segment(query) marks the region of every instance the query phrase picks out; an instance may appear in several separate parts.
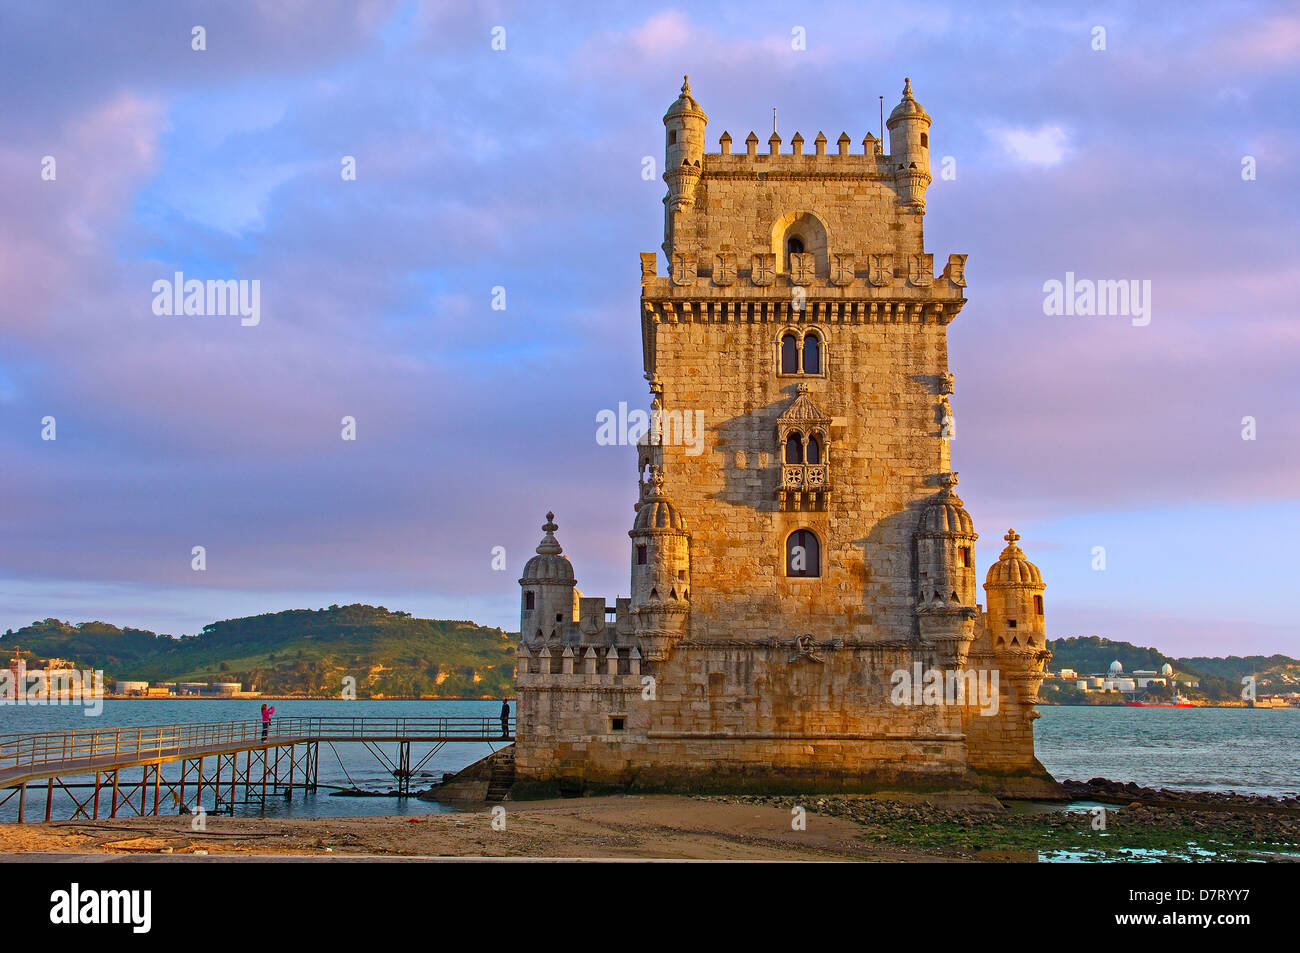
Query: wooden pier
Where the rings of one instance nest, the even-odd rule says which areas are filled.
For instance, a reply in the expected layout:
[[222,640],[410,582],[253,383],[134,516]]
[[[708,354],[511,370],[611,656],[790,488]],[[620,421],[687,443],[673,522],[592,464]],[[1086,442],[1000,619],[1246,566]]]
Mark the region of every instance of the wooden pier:
[[[259,720],[223,723],[150,726],[0,736],[0,807],[17,796],[18,823],[28,820],[29,789],[44,799],[43,820],[52,821],[55,788],[68,795],[74,808],[70,819],[153,815],[174,811],[179,814],[232,813],[236,804],[266,804],[268,798],[292,798],[294,791],[315,791],[319,783],[320,744],[361,743],[395,776],[398,796],[410,795],[410,778],[449,742],[509,743],[514,741],[514,718],[510,719],[504,732],[499,717],[348,718],[336,717],[286,717],[274,719],[267,731]],[[432,746],[415,765],[411,765],[411,746],[422,742]],[[179,761],[179,775],[165,777],[162,766]],[[389,757],[380,746],[396,742],[396,757]],[[70,783],[68,779],[93,776],[93,783]]]

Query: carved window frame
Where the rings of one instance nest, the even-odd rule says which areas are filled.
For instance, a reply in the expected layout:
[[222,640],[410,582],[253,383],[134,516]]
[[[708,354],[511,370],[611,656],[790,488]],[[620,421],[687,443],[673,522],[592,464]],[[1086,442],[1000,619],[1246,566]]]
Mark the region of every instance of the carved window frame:
[[[818,325],[798,326],[787,325],[781,328],[774,342],[774,354],[776,377],[783,379],[829,379],[829,346],[827,333]],[[816,338],[818,348],[819,370],[815,373],[804,372],[804,340],[810,335]],[[792,373],[783,371],[782,348],[785,337],[792,334],[796,337],[796,371]]]

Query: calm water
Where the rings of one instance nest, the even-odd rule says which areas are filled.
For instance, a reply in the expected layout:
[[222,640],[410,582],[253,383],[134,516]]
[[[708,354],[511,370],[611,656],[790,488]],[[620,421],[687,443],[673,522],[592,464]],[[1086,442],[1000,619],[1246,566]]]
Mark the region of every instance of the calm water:
[[1236,709],[1202,708],[1180,709],[1077,706],[1044,706],[1035,727],[1036,751],[1041,762],[1058,779],[1088,780],[1095,777],[1175,789],[1217,790],[1276,795],[1300,794],[1300,709]]
[[[1036,724],[1037,755],[1054,777],[1086,780],[1096,776],[1157,787],[1220,790],[1277,795],[1300,793],[1300,709],[1152,709],[1081,707],[1044,707]],[[78,707],[0,707],[0,734],[177,723],[220,722],[258,718],[260,701],[108,701],[100,718],[87,718]],[[381,717],[448,716],[498,716],[500,701],[275,701],[277,715]],[[268,798],[266,813],[271,816],[344,816],[439,813],[447,810],[436,803],[415,799],[332,797],[324,787],[314,795],[295,794],[291,802]],[[386,768],[359,743],[322,745],[319,760],[321,785],[356,786],[379,791],[391,789],[394,783]],[[413,788],[423,789],[444,773],[457,770],[491,753],[488,744],[447,743],[422,769],[428,777],[414,779]],[[29,790],[29,809],[43,816],[44,793]],[[14,820],[17,798],[0,807],[0,820]],[[68,817],[67,801],[56,791],[56,817]],[[412,745],[412,765],[426,755],[429,745]],[[390,758],[394,756],[396,744],[383,746]],[[250,806],[242,811],[260,814],[260,807]]]

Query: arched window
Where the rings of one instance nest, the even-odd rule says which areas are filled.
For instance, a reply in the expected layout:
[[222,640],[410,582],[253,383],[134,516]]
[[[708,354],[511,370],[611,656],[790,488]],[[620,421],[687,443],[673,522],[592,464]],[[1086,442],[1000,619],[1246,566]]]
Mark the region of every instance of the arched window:
[[780,331],[778,361],[778,374],[796,376],[800,375],[822,376],[826,374],[826,345],[822,331],[810,328],[806,329],[797,329],[787,328]]
[[806,463],[812,465],[821,464],[821,459],[820,444],[818,440],[815,436],[810,436],[807,443]]
[[785,449],[785,460],[786,464],[801,464],[804,462],[801,438],[798,434],[790,434],[787,439]]
[[820,374],[820,353],[819,340],[816,334],[808,333],[803,340],[803,374]]
[[787,575],[791,577],[820,577],[820,546],[816,536],[809,530],[796,530],[787,538],[786,549],[786,561]]
[[784,335],[781,340],[781,374],[797,374],[799,370],[799,359],[798,350],[799,344],[797,335],[791,332]]

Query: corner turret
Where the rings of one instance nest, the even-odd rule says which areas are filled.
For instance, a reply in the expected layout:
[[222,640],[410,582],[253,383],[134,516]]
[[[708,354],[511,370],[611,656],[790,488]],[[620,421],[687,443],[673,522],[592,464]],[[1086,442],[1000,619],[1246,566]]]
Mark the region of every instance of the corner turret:
[[577,600],[576,581],[572,566],[554,534],[558,527],[554,520],[554,513],[548,512],[543,526],[544,536],[536,549],[537,554],[529,560],[519,581],[522,590],[520,639],[524,642],[561,642],[566,632],[575,620]]
[[659,466],[650,465],[648,480],[642,484],[642,498],[637,509],[633,528],[628,534],[632,541],[631,588],[631,613],[644,658],[653,662],[667,658],[673,645],[686,634],[690,594],[690,535],[676,507],[664,491],[664,478]]
[[942,475],[942,491],[924,507],[915,537],[917,561],[917,615],[922,639],[950,646],[958,664],[963,664],[975,634],[974,627],[977,614],[973,551],[977,535],[973,529],[973,522],[953,488],[958,482],[956,472]]
[[890,154],[889,161],[900,203],[906,207],[924,212],[926,191],[931,181],[929,157],[929,130],[931,118],[922,106],[914,99],[910,83],[910,78],[906,78],[902,101],[892,111],[887,122],[890,140]]
[[1028,560],[1018,544],[1019,534],[1012,528],[1004,538],[1008,543],[997,562],[991,566],[986,577],[987,623],[995,651],[1029,649],[1042,651],[1045,647],[1046,637],[1043,594],[1045,587],[1038,567]]
[[668,215],[693,205],[696,186],[702,173],[702,160],[705,150],[705,137],[708,118],[692,95],[689,83],[689,76],[685,76],[680,94],[664,116],[666,143],[664,179],[670,190],[664,199]]

